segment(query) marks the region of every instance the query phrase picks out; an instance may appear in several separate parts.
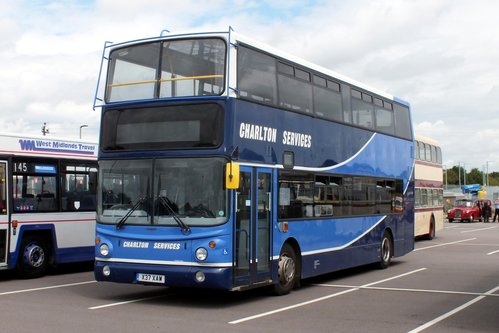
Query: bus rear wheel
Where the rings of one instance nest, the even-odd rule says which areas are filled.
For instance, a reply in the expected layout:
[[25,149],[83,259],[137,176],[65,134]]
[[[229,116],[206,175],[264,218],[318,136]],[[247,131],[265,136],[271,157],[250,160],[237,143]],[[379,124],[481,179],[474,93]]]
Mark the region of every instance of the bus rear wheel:
[[22,278],[34,278],[38,277],[43,276],[47,269],[48,265],[49,254],[47,248],[47,247],[41,238],[34,236],[29,236],[22,240],[21,249],[19,254],[18,265],[18,270]]
[[379,268],[381,269],[385,269],[389,266],[391,262],[391,258],[393,257],[393,244],[391,234],[387,231],[385,231],[382,238],[380,248],[380,260],[378,264]]
[[432,240],[434,239],[436,234],[435,225],[435,221],[433,215],[430,220],[429,228],[429,232],[426,238],[428,240]]
[[274,286],[273,290],[274,294],[279,296],[287,294],[292,290],[295,284],[297,277],[297,257],[295,252],[292,246],[287,243],[283,245],[279,258],[278,269],[278,282]]

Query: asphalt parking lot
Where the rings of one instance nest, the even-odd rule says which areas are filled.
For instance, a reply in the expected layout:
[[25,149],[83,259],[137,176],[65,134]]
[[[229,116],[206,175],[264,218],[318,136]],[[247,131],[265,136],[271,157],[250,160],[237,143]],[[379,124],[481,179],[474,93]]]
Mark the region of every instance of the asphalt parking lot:
[[233,293],[165,288],[94,282],[91,264],[60,267],[46,277],[32,280],[17,279],[11,272],[0,271],[0,315],[3,332],[219,332],[468,332],[499,332],[499,223],[445,223],[445,227],[433,241],[417,241],[415,251],[401,258],[396,258],[387,270],[379,270],[369,266],[334,273],[305,281],[300,289],[281,297],[268,296],[265,290]]

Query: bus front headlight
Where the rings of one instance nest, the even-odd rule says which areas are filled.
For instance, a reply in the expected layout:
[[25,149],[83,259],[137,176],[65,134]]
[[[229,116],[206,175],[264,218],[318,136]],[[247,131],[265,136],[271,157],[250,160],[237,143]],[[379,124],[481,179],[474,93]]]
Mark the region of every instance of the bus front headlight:
[[109,246],[105,243],[104,243],[100,245],[99,250],[100,254],[105,257],[109,255]]
[[205,261],[208,255],[208,253],[206,249],[202,247],[201,247],[197,249],[195,253],[197,260],[201,261]]

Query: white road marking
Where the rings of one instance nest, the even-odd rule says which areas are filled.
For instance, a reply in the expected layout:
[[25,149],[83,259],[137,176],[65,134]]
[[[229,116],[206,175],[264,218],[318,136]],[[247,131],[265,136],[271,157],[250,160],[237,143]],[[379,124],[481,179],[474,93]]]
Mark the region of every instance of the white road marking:
[[495,251],[487,253],[487,255],[492,255],[498,253],[499,253],[499,250]]
[[421,248],[414,249],[413,251],[419,251],[433,248],[438,247],[449,245],[451,245],[461,243],[469,241],[475,240],[478,238],[472,238],[468,239],[457,241],[447,243],[443,243],[434,245]]
[[230,324],[237,324],[255,319],[256,319],[282,312],[301,307],[326,300],[335,297],[359,290],[363,287],[368,287],[377,284],[392,280],[412,274],[420,272],[426,270],[426,268],[421,268],[416,270],[378,281],[363,285],[360,287],[356,287],[332,294],[318,298],[296,304],[278,309],[258,314],[251,316],[228,322]]
[[453,291],[443,290],[422,289],[402,288],[376,287],[366,287],[350,285],[321,284],[312,284],[316,286],[339,288],[354,288],[370,290],[391,291],[413,292],[418,293],[423,293],[446,294],[456,295],[477,296],[486,296],[499,297],[499,294],[491,294],[472,292]]
[[0,293],[0,296],[15,294],[22,293],[38,291],[48,290],[52,289],[68,287],[94,283],[98,282],[94,280],[93,281],[89,281],[76,283],[67,284],[51,286],[35,288],[20,290],[5,292]]
[[157,296],[145,297],[136,299],[125,301],[107,304],[96,306],[90,307],[87,309],[91,310],[94,310],[111,307],[139,302],[147,300],[155,299],[167,296],[165,295],[155,295]]
[[484,228],[473,229],[469,230],[461,231],[461,233],[468,233],[473,232],[482,231],[486,230],[499,228],[499,226],[494,226],[490,227]]
[[409,333],[417,333],[422,331],[440,322],[466,308],[470,306],[488,296],[489,296],[498,290],[499,290],[499,286],[496,287],[486,292],[484,295],[477,297],[470,301],[444,314],[408,332]]

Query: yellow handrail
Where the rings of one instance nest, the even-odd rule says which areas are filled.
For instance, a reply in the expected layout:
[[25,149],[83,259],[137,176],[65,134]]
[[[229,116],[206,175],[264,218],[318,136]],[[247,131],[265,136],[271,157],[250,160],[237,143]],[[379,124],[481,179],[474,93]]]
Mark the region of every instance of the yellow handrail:
[[178,81],[185,80],[205,79],[214,78],[223,78],[223,75],[219,74],[215,74],[211,75],[194,76],[186,77],[181,77],[175,78],[161,79],[160,82]]
[[136,85],[143,84],[156,83],[157,80],[146,80],[142,81],[137,81],[133,82],[119,83],[109,84],[108,87],[116,87],[125,86]]
[[[170,82],[175,81],[190,80],[203,79],[218,78],[222,78],[225,76],[221,74],[214,74],[212,75],[204,75],[196,76],[182,77],[174,78],[160,79],[159,82]],[[117,87],[134,85],[145,84],[155,83],[159,80],[145,80],[143,81],[138,81],[122,83],[116,83],[108,85],[110,87]]]

